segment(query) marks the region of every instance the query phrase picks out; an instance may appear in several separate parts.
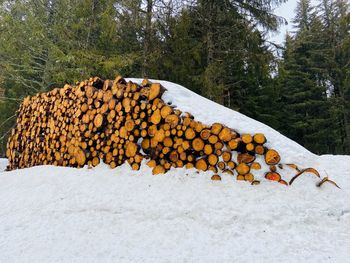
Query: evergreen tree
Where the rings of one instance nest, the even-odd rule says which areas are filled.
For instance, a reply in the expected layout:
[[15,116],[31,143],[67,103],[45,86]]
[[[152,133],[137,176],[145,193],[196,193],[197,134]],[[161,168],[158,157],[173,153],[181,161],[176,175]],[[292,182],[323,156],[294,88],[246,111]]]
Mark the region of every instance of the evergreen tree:
[[350,153],[350,134],[349,130],[350,122],[349,100],[346,94],[349,87],[347,80],[349,75],[349,69],[350,53],[346,46],[350,33],[350,24],[348,20],[350,3],[348,1],[342,0],[331,1],[329,0],[322,0],[319,6],[320,10],[320,18],[322,22],[322,40],[323,45],[321,50],[323,59],[322,63],[319,64],[325,72],[324,81],[328,86],[329,100],[331,104],[331,108],[330,108],[333,120],[333,125],[332,129],[335,133],[336,147],[335,153]]
[[[110,76],[116,72],[124,61],[115,56],[114,38],[115,24],[114,19],[115,15],[114,2],[108,0],[104,1],[86,0],[83,5],[79,2],[67,0],[57,1],[5,1],[0,8],[0,76],[2,80],[6,98],[1,101],[3,111],[0,118],[1,124],[14,114],[19,102],[26,96],[79,80],[92,75]],[[0,136],[3,149],[7,131],[6,125],[0,127]],[[12,124],[15,118],[7,123]]]
[[320,47],[319,40],[321,29],[321,24],[319,20],[312,12],[309,0],[302,0],[298,4],[294,21],[298,30],[294,38],[287,35],[283,58],[283,62],[280,67],[279,75],[282,113],[280,117],[280,130],[309,149],[316,153],[320,153],[334,150],[333,132],[330,128],[331,122],[327,97],[327,88],[324,84],[323,79],[324,71],[318,67],[320,56],[318,51]]
[[222,1],[206,0],[183,1],[177,0],[84,0],[80,1],[66,0],[15,0],[0,2],[0,91],[5,90],[0,99],[0,135],[3,153],[7,133],[14,121],[14,113],[23,97],[95,75],[105,78],[113,78],[115,74],[130,76],[166,79],[183,85],[211,99],[279,129],[315,152],[349,153],[350,115],[349,97],[350,93],[350,68],[349,5],[346,0],[320,0],[317,8],[312,7],[310,0],[300,0],[294,22],[296,27],[295,35],[287,37],[285,51],[276,76],[275,70],[276,58],[266,40],[266,32],[277,29],[284,20],[273,14],[273,9],[287,0],[226,0]]
[[315,16],[314,9],[313,5],[312,7],[311,5],[311,1],[309,0],[300,0],[297,4],[295,17],[294,18],[292,22],[294,23],[295,28],[297,28],[298,32],[304,31],[306,30],[310,30],[311,24]]
[[323,0],[318,7],[318,12],[314,11],[309,0],[300,0],[298,5],[294,22],[297,29],[295,36],[287,38],[283,61],[280,66],[278,79],[281,92],[281,102],[284,110],[280,117],[281,123],[280,130],[316,153],[330,152],[335,153],[349,153],[349,120],[348,101],[346,97],[349,57],[349,53],[344,44],[349,34],[349,23],[345,21],[349,11],[349,5],[343,0],[335,1]]

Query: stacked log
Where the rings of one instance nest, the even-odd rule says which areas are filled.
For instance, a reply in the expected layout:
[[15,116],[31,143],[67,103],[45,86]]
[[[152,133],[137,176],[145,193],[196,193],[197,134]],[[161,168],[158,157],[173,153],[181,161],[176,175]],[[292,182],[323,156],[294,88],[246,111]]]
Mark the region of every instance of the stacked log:
[[254,179],[254,170],[261,170],[261,165],[255,160],[260,154],[270,168],[265,178],[285,183],[275,169],[280,161],[279,152],[266,148],[266,137],[262,134],[240,134],[235,130],[220,123],[208,125],[196,120],[190,113],[184,112],[162,100],[162,95],[166,89],[159,84],[145,80],[139,85],[119,76],[114,80],[103,80],[97,77],[42,93],[24,99],[17,113],[17,123],[10,136],[6,152],[9,162],[8,170],[39,165],[51,165],[77,167],[89,166],[93,167],[103,162],[114,168],[127,162],[133,170],[138,170],[143,159],[147,159],[147,165],[152,168],[153,174],[165,173],[172,168],[184,167],[214,172],[213,180],[220,180],[219,172],[237,176],[237,180],[244,180],[255,184],[259,183]]

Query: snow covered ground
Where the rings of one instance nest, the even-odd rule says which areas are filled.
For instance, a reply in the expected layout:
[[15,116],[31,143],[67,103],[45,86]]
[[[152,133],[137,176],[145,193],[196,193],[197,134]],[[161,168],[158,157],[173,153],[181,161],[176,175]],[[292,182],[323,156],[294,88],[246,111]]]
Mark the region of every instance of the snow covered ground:
[[[48,166],[42,166],[8,172],[0,172],[0,262],[349,262],[350,252],[350,156],[317,156],[265,125],[209,101],[177,85],[166,82],[161,83],[169,89],[163,96],[181,109],[193,113],[196,118],[206,123],[221,122],[242,132],[265,132],[271,146],[281,152],[282,162],[293,162],[303,167],[316,167],[324,177],[327,173],[343,189],[338,189],[328,183],[319,188],[314,185],[320,180],[312,174],[304,174],[288,187],[264,180],[256,187],[243,182],[238,182],[229,175],[223,175],[221,182],[210,181],[211,173],[198,173],[194,170],[174,169],[165,175],[152,176],[149,168],[144,164],[137,173],[125,165],[112,170],[104,164],[92,169],[79,169]],[[283,169],[283,179],[291,179],[291,171]],[[0,163],[0,171],[5,170],[6,160],[2,159]]]

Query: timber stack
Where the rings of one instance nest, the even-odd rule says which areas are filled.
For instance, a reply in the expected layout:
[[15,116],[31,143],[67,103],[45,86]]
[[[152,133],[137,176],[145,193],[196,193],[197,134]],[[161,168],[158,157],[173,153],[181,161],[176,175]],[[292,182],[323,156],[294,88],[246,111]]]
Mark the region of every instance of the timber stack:
[[17,121],[9,139],[6,152],[9,162],[8,170],[39,165],[51,165],[75,167],[96,166],[102,161],[112,168],[128,162],[132,169],[138,170],[143,159],[147,159],[147,165],[152,168],[153,174],[166,173],[171,167],[183,167],[214,172],[212,180],[221,180],[218,172],[236,175],[237,180],[244,180],[256,184],[260,183],[254,177],[253,171],[261,169],[261,164],[255,160],[258,155],[262,155],[269,168],[265,178],[287,184],[275,170],[280,161],[280,154],[275,150],[267,148],[265,134],[240,134],[231,128],[219,123],[208,125],[195,120],[194,116],[177,108],[162,100],[162,95],[166,89],[158,83],[145,80],[139,85],[119,76],[114,80],[103,80],[96,77],[71,85],[66,85],[62,88],[56,88],[48,92],[25,98],[17,113]]

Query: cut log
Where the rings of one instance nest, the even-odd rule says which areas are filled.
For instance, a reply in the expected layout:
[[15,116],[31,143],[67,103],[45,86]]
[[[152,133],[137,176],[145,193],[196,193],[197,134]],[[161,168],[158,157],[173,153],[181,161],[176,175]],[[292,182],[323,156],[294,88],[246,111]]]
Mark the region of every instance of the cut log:
[[190,140],[194,139],[196,135],[195,131],[191,128],[187,128],[185,132],[185,138],[189,140]]
[[220,132],[218,136],[221,141],[227,142],[231,140],[232,138],[232,133],[230,129],[226,127],[224,127]]
[[247,153],[243,153],[245,154],[238,154],[237,159],[238,163],[244,163],[248,164],[254,161],[255,160],[255,156],[251,155]]
[[254,180],[254,175],[250,173],[246,174],[244,176],[245,181],[253,182]]
[[173,110],[170,106],[166,105],[162,107],[161,110],[161,117],[164,119],[168,116],[173,112]]
[[214,148],[217,150],[221,150],[223,147],[224,146],[223,143],[219,142],[217,142],[214,144]]
[[171,137],[165,137],[163,141],[164,146],[168,147],[172,147],[173,145],[173,139],[172,141]]
[[251,165],[251,169],[256,170],[260,170],[261,168],[261,167],[260,163],[256,162],[253,162]]
[[210,154],[208,157],[208,161],[210,165],[215,166],[218,162],[218,157],[214,154]]
[[246,144],[251,143],[253,141],[253,137],[249,134],[243,134],[241,137],[242,141]]
[[245,179],[244,175],[238,174],[236,178],[238,181],[244,181]]
[[194,166],[193,163],[188,163],[185,165],[186,169],[190,169],[195,167]]
[[131,120],[127,120],[125,124],[125,126],[126,130],[130,132],[134,130],[135,126],[135,124],[134,120],[130,119]]
[[217,166],[209,166],[208,169],[208,171],[213,171],[211,172],[217,173],[218,171],[216,167]]
[[204,140],[208,140],[208,138],[209,138],[211,134],[209,129],[203,129],[200,133],[200,137]]
[[213,153],[213,149],[212,145],[208,144],[207,143],[204,147],[204,151],[203,149],[205,155],[209,155]]
[[250,167],[245,163],[241,163],[237,165],[236,168],[235,168],[238,173],[239,174],[243,175],[249,173],[250,169]]
[[140,165],[137,163],[132,163],[131,166],[132,170],[139,170],[140,169]]
[[153,168],[152,173],[153,175],[164,174],[166,170],[165,169],[162,165],[157,165],[157,166]]
[[220,161],[220,162],[217,163],[217,167],[221,170],[225,170],[226,169],[226,165],[225,162]]
[[151,116],[150,121],[151,119],[151,123],[156,125],[160,123],[162,116],[161,118],[161,113],[159,109],[155,110]]
[[196,165],[195,166],[197,170],[199,170],[206,171],[208,167],[208,165],[205,159],[200,159],[196,161]]
[[169,124],[171,128],[172,128],[176,127],[179,123],[179,117],[175,114],[171,114],[169,115],[165,118],[165,122]]
[[246,144],[246,149],[247,151],[252,152],[254,151],[255,147],[253,143],[250,143]]
[[199,152],[199,151],[203,150],[204,146],[204,143],[202,139],[198,138],[194,139],[192,143],[192,147],[195,151]]
[[154,168],[158,165],[157,164],[155,160],[151,160],[147,162],[147,166],[149,166],[150,168]]
[[95,167],[100,163],[100,159],[98,157],[94,157],[92,160],[92,166]]
[[223,161],[229,163],[227,162],[231,161],[232,155],[230,151],[224,151],[222,154]]
[[201,122],[194,122],[194,128],[197,133],[199,133],[205,128],[205,124],[204,126]]
[[215,135],[211,135],[208,139],[209,143],[213,144],[214,145],[217,141],[218,143],[218,137]]
[[227,165],[230,169],[234,169],[236,166],[235,162],[231,161],[230,160],[227,164]]
[[256,145],[254,150],[256,154],[263,155],[265,152],[265,148],[261,145]]
[[275,165],[279,163],[281,159],[280,156],[276,150],[270,149],[266,152],[265,156],[265,160],[266,164],[271,165]]
[[178,152],[174,150],[175,151],[170,152],[169,157],[169,159],[173,162],[177,162],[179,158],[179,156]]
[[134,143],[133,142],[129,142],[126,146],[126,151],[125,153],[127,157],[134,157],[136,154],[138,150],[138,146]]
[[97,114],[94,119],[94,125],[96,128],[100,128],[102,126],[103,122],[103,115],[101,114]]
[[234,150],[238,149],[239,146],[241,142],[241,138],[235,138],[237,139],[233,139],[228,142],[228,146],[230,150]]
[[75,159],[78,165],[80,166],[84,166],[86,162],[86,156],[83,150],[79,149],[78,149],[75,155]]
[[212,134],[217,135],[218,135],[223,127],[223,125],[219,123],[214,123],[213,125],[212,123],[211,132]]
[[265,174],[265,178],[269,180],[276,181],[277,181],[277,182],[281,180],[281,177],[279,173],[273,172],[269,172]]
[[160,129],[156,131],[154,135],[154,139],[159,142],[163,142],[163,141],[165,137],[165,131],[162,129]]
[[158,83],[152,83],[150,87],[149,95],[148,96],[148,100],[151,101],[156,98],[160,98],[165,91],[166,89]]
[[214,174],[211,178],[211,180],[216,181],[221,181],[221,177],[217,174]]
[[259,144],[264,144],[266,141],[266,136],[265,138],[264,134],[260,133],[258,133],[254,135],[253,138],[254,142],[258,143]]
[[144,150],[148,150],[150,147],[150,140],[146,138],[147,139],[142,140],[141,145],[142,149]]
[[116,83],[120,84],[124,84],[125,86],[126,82],[125,80],[121,75],[117,75],[114,81]]

